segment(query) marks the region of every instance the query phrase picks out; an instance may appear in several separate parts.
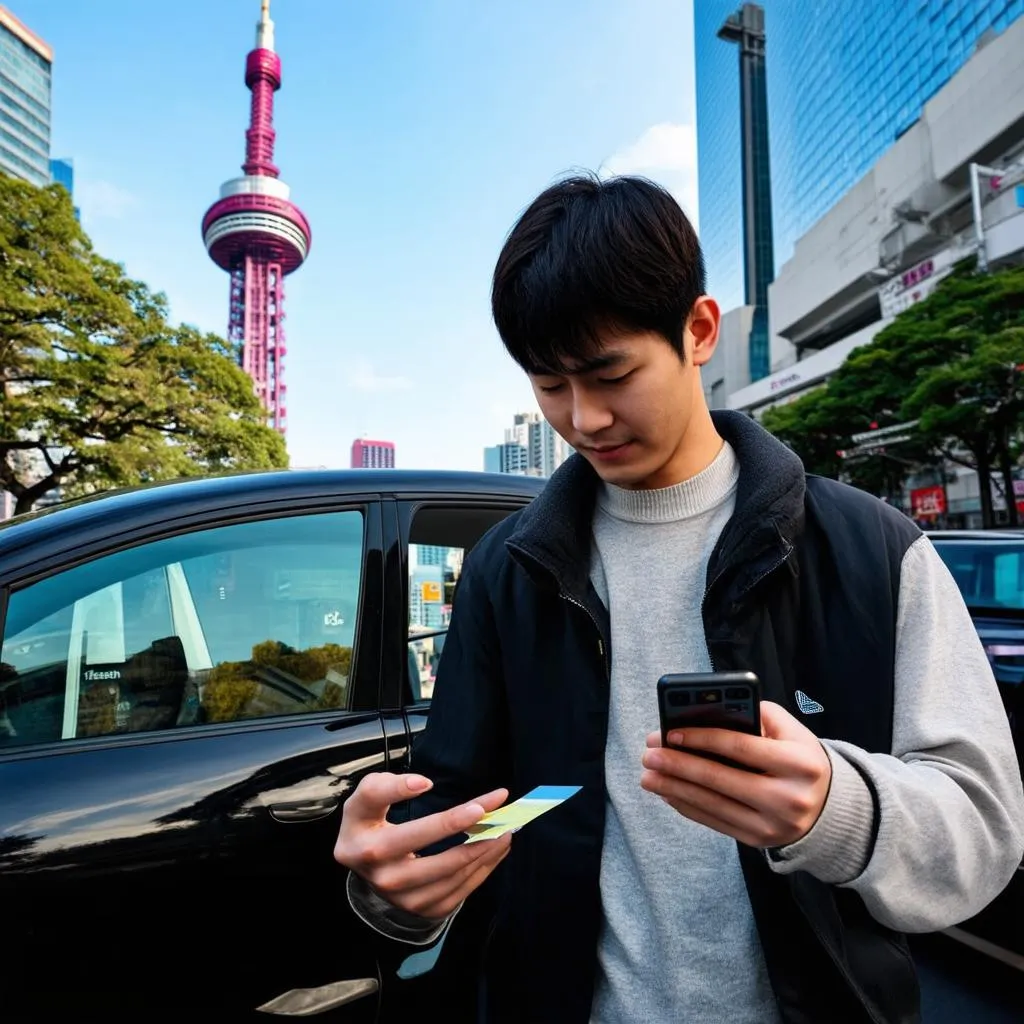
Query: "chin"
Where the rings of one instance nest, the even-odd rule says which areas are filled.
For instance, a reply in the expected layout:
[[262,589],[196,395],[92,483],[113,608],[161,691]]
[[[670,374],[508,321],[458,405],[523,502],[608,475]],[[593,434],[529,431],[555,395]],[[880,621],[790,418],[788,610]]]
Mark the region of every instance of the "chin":
[[588,460],[599,477],[606,483],[623,488],[633,488],[641,485],[649,474],[644,468],[634,464],[611,465],[603,463],[598,460]]

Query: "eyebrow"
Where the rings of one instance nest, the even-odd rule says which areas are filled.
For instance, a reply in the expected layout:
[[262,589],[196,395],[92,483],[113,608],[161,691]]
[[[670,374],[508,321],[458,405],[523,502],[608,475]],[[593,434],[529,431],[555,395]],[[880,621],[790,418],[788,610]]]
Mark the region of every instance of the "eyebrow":
[[627,361],[629,357],[627,353],[620,351],[610,351],[581,362],[571,370],[557,370],[540,369],[534,372],[538,376],[577,376],[615,367]]

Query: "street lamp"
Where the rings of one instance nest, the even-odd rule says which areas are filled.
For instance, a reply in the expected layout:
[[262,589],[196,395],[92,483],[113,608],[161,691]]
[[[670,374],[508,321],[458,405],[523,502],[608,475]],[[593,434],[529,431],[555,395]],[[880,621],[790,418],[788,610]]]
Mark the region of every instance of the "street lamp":
[[970,175],[971,195],[978,270],[983,273],[987,272],[988,264],[982,210],[981,183],[982,178],[986,178],[993,187],[997,188],[1004,183],[1011,184],[1024,177],[1024,161],[1019,161],[1005,168],[997,169],[973,162],[969,165]]

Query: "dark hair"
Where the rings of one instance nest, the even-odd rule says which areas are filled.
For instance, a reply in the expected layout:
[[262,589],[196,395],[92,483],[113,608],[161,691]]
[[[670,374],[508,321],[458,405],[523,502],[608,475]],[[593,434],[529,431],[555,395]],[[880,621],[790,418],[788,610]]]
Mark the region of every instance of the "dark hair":
[[595,174],[567,177],[542,192],[521,215],[505,242],[495,267],[492,286],[492,311],[496,327],[509,354],[526,372],[561,372],[570,361],[584,359],[597,348],[602,330],[649,331],[662,335],[682,358],[684,326],[696,300],[706,291],[704,263],[697,235],[678,203],[665,189],[642,177],[624,176],[602,180]]

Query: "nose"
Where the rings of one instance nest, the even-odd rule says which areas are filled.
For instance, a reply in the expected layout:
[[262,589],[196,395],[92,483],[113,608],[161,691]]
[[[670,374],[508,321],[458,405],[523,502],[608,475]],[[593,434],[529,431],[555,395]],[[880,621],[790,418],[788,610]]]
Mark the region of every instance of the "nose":
[[614,423],[614,416],[611,410],[600,398],[579,382],[574,382],[572,397],[573,403],[572,422],[575,432],[584,437],[595,437]]

